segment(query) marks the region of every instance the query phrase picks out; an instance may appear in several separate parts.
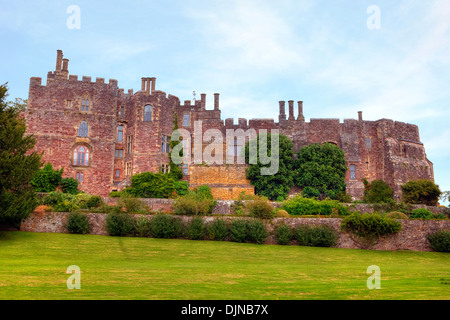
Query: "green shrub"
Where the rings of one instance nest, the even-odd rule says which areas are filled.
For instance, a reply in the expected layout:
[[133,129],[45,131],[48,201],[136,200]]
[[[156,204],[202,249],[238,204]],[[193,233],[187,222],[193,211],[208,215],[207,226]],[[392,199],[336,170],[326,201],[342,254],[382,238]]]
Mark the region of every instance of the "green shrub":
[[162,173],[142,172],[144,173],[133,175],[131,178],[131,186],[124,191],[135,197],[140,198],[170,198],[175,190],[175,178],[171,175]]
[[424,208],[419,208],[414,210],[413,210],[410,215],[410,218],[413,219],[423,219],[427,220],[435,218],[432,212]]
[[135,219],[134,232],[135,230],[135,235],[139,237],[149,237],[151,234],[151,219],[148,218],[148,216],[139,216]]
[[405,220],[403,219],[408,219],[408,217],[405,213],[397,211],[392,211],[394,212],[388,212],[390,213],[386,214],[386,217],[394,219],[400,219]]
[[247,241],[251,243],[262,244],[264,243],[268,236],[268,233],[265,224],[260,220],[256,219],[252,219],[247,221]]
[[398,233],[401,230],[402,224],[397,220],[377,214],[372,214],[364,213],[366,214],[355,213],[344,218],[341,223],[341,230],[347,232],[356,236],[355,241],[365,248],[368,248],[372,246],[378,241],[381,236]]
[[189,186],[188,182],[184,181],[175,181],[174,184],[174,188],[177,195],[182,196],[187,194],[189,190]]
[[288,218],[290,217],[288,212],[285,210],[279,209],[278,211],[277,209],[275,216],[277,217],[284,218]]
[[87,200],[87,204],[88,208],[92,208],[101,206],[103,203],[103,201],[101,197],[96,195],[90,195],[89,199]]
[[42,198],[41,203],[44,205],[52,206],[53,207],[64,200],[65,198],[65,194],[61,192],[57,191],[56,192],[52,192],[48,194],[44,197]]
[[120,197],[122,193],[121,191],[111,191],[109,195],[108,196],[108,197],[117,198],[115,197]]
[[428,238],[430,245],[434,251],[441,252],[450,252],[450,230],[440,230],[429,235]]
[[144,213],[148,211],[148,207],[142,200],[126,195],[122,195],[118,201],[118,205],[125,208],[127,213]]
[[325,225],[311,226],[313,225],[299,225],[293,229],[294,236],[297,241],[298,245],[302,246],[325,247],[331,247],[336,245],[338,238],[337,232],[329,226]]
[[287,211],[291,215],[331,215],[333,212],[333,208],[336,208],[340,216],[348,215],[349,211],[347,207],[343,206],[339,201],[335,200],[326,199],[321,201],[319,200],[305,198],[298,195],[285,201],[282,205],[282,209]]
[[235,219],[237,220],[233,220],[230,224],[229,233],[230,231],[230,237],[231,241],[236,242],[246,242],[247,238],[248,231],[247,228],[247,221],[243,219]]
[[47,163],[44,168],[38,171],[33,177],[30,182],[36,192],[53,192],[57,188],[61,181],[61,176],[64,169],[58,170],[53,170],[53,167],[51,163]]
[[112,205],[102,204],[101,206],[90,211],[97,213],[122,213],[123,211],[121,206],[117,205]]
[[208,238],[212,240],[221,241],[225,240],[228,236],[229,235],[229,231],[227,222],[223,219],[214,219],[214,221],[213,222],[208,224],[207,226],[207,230]]
[[320,196],[320,192],[318,188],[308,186],[304,188],[302,192],[302,196],[306,198],[311,198],[318,199]]
[[192,220],[188,225],[186,232],[188,239],[193,240],[201,240],[204,238],[205,234],[205,227],[203,219],[200,217],[196,217],[192,219]]
[[75,234],[86,234],[90,232],[92,226],[91,225],[88,219],[87,215],[79,212],[71,212],[67,217],[66,225],[65,225],[69,232]]
[[61,187],[63,192],[66,193],[72,194],[76,194],[79,192],[78,189],[78,181],[75,179],[71,177],[67,178],[65,178],[61,179]]
[[191,190],[188,194],[176,198],[173,208],[174,208],[175,214],[184,215],[207,215],[211,214],[213,210],[217,203],[212,197],[208,186],[207,190],[206,188],[195,190]]
[[134,230],[134,219],[130,214],[121,212],[123,213],[112,213],[108,214],[106,221],[106,228],[109,235],[114,236],[126,236],[132,234]]
[[151,223],[151,233],[153,237],[158,238],[177,238],[182,236],[184,227],[182,221],[169,214],[157,214],[152,218]]
[[403,196],[404,202],[414,204],[423,204],[432,206],[436,206],[438,202],[441,192],[438,185],[437,185],[432,181],[423,179],[421,180],[416,180],[407,182],[406,184],[402,186]]
[[275,233],[275,238],[278,244],[283,245],[287,245],[291,243],[293,235],[292,231],[290,227],[284,224],[277,226]]
[[385,181],[381,180],[375,180],[370,183],[365,179],[363,180],[365,186],[364,195],[364,201],[368,203],[389,203],[394,202],[393,197],[393,190]]
[[340,192],[336,194],[336,200],[342,203],[351,203],[352,201],[352,196],[349,194],[345,192]]
[[259,197],[258,199],[246,201],[244,205],[244,211],[251,217],[262,219],[272,219],[274,215],[273,213],[274,209],[268,199],[263,197]]

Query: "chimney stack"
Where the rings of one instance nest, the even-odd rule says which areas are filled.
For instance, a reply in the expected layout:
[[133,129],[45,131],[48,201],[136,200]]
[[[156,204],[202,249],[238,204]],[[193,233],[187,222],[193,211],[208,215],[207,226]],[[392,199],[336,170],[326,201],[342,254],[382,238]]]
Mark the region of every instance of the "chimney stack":
[[62,50],[57,50],[57,52],[56,67],[55,71],[60,72],[62,68],[63,54]]
[[293,100],[289,100],[288,102],[289,106],[289,116],[288,120],[295,120],[294,113],[294,102]]
[[282,120],[286,120],[285,107],[285,101],[279,101],[279,121],[281,122]]
[[148,93],[150,94],[155,91],[156,78],[154,77],[150,78],[149,81],[151,81],[151,91]]
[[363,121],[362,112],[363,111],[358,111],[358,119],[359,121]]
[[305,119],[304,120],[303,109],[303,101],[298,101],[298,116],[297,120],[299,120],[304,121]]
[[214,110],[219,110],[219,93],[215,93],[214,96]]
[[207,94],[203,93],[201,95],[201,109],[204,110],[206,109],[206,95]]

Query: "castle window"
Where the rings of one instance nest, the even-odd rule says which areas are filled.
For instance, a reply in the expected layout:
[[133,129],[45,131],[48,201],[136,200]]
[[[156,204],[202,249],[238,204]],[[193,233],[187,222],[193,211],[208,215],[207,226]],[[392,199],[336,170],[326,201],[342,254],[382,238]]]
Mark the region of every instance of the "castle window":
[[90,101],[88,96],[84,96],[82,100],[81,109],[81,111],[89,111],[89,109]]
[[371,147],[371,139],[372,138],[368,137],[366,139],[366,145],[369,150]]
[[124,109],[123,105],[120,109],[120,116],[123,117],[124,117]]
[[123,129],[124,129],[123,125],[119,125],[118,128],[118,136],[117,140],[118,142],[122,142],[123,140]]
[[115,158],[123,158],[123,149],[116,149],[115,152]]
[[350,165],[350,179],[352,180],[356,180],[356,166],[354,165]]
[[133,151],[133,136],[131,135],[127,137],[127,153],[132,153]]
[[89,150],[87,147],[83,146],[79,146],[75,148],[73,155],[73,165],[78,166],[88,166],[89,164]]
[[152,121],[152,106],[150,105],[146,105],[144,109],[144,121]]
[[161,172],[164,173],[169,173],[170,169],[170,166],[167,164],[162,164],[161,168]]
[[131,161],[130,163],[129,161],[126,165],[126,175],[129,176],[131,175],[132,171]]
[[72,101],[70,100],[66,100],[66,107],[69,108],[71,107]]
[[76,175],[76,180],[80,183],[84,182],[84,173],[80,172],[77,172]]
[[86,121],[84,121],[80,123],[78,130],[78,137],[88,137],[88,125]]
[[170,137],[168,136],[162,135],[161,150],[164,153],[169,153],[170,151]]
[[230,156],[235,157],[235,156],[239,157],[243,156],[241,155],[243,144],[243,143],[242,139],[236,138],[232,141],[232,143],[229,147],[228,151]]
[[182,164],[182,167],[183,175],[189,175],[188,172],[188,166],[189,168],[188,164]]
[[116,169],[115,172],[115,178],[120,178],[120,169]]
[[185,127],[189,127],[190,123],[190,115],[188,114],[184,114],[183,119],[183,126]]

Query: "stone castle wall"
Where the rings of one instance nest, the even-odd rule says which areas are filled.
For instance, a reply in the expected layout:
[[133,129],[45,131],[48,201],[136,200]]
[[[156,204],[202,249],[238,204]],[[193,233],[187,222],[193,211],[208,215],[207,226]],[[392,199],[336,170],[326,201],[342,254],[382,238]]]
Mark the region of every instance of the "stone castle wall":
[[[92,82],[91,77],[70,75],[68,69],[68,59],[64,59],[62,51],[58,50],[55,71],[48,73],[46,85],[42,85],[42,79],[37,77],[30,78],[29,101],[25,115],[29,133],[35,135],[37,142],[34,150],[43,153],[43,161],[52,163],[55,169],[64,168],[64,177],[76,177],[83,173],[80,189],[86,192],[107,196],[110,191],[122,189],[129,181],[131,175],[147,171],[157,172],[166,169],[169,163],[168,153],[163,150],[164,138],[172,136],[174,115],[178,115],[178,127],[189,131],[192,145],[194,141],[194,124],[200,120],[202,124],[202,135],[212,128],[226,136],[227,130],[241,129],[245,132],[276,129],[294,141],[294,151],[308,144],[330,142],[335,144],[345,151],[347,163],[349,167],[346,178],[347,192],[357,199],[361,197],[363,192],[362,178],[384,180],[393,188],[397,199],[401,198],[401,185],[410,180],[422,178],[434,180],[433,165],[426,157],[425,149],[420,140],[418,126],[386,119],[365,122],[360,111],[357,119],[312,119],[305,121],[302,101],[279,101],[278,123],[273,119],[249,119],[239,118],[235,125],[233,118],[222,120],[218,93],[214,94],[214,107],[206,107],[206,94],[201,94],[201,100],[185,100],[182,105],[179,98],[156,89],[156,78],[142,78],[141,90],[135,92],[131,89],[126,93],[118,87],[118,81],[113,79],[106,82],[104,78],[97,78]],[[195,185],[203,181],[213,186],[218,197],[228,199],[243,191],[251,192],[248,181],[230,182],[230,178],[243,168],[232,169],[232,165],[224,165],[222,169],[187,169],[193,175],[185,177]],[[75,148],[81,145],[89,149],[89,166],[74,165],[73,161]],[[87,137],[78,137],[78,129],[83,120],[89,127]],[[152,109],[150,119],[146,119],[145,108],[149,104]],[[89,111],[83,110],[82,103],[87,98],[89,102]],[[226,145],[221,156],[225,159],[229,150]],[[202,151],[208,146],[209,141],[203,141]],[[116,150],[121,150],[121,157],[116,157]],[[237,156],[234,163],[239,163]]]

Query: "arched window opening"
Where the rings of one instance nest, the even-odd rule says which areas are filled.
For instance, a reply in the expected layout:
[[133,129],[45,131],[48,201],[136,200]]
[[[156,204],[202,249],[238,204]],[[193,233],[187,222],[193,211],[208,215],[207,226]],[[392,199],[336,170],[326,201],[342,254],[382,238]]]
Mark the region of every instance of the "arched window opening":
[[146,105],[144,108],[144,121],[152,121],[152,106],[150,105]]
[[88,137],[88,125],[86,121],[84,121],[80,123],[78,130],[78,136],[81,137]]
[[89,150],[86,146],[82,146],[82,145],[76,147],[73,154],[73,165],[78,166],[88,166],[89,164]]

